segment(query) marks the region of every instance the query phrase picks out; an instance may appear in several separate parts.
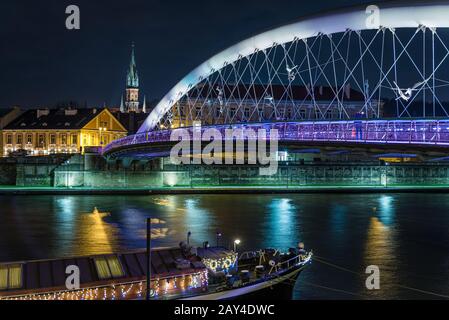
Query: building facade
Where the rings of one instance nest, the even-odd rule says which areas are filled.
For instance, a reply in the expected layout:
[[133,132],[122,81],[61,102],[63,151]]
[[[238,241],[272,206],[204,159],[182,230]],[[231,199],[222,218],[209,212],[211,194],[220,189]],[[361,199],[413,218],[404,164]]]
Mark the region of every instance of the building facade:
[[2,133],[4,143],[2,148],[4,156],[8,156],[18,152],[29,155],[70,154],[83,153],[86,147],[102,147],[115,140],[123,137],[127,135],[127,131],[121,123],[115,118],[111,112],[106,109],[41,109],[27,111],[5,127]]
[[[283,85],[272,85],[268,88],[261,85],[246,86],[242,85],[228,85],[224,89],[204,85],[193,90],[184,98],[174,105],[167,116],[173,128],[192,126],[193,121],[200,121],[205,125],[223,124],[230,123],[290,121],[350,120],[360,118],[371,119],[383,114],[383,103],[379,103],[375,100],[367,101],[364,94],[359,91],[352,89],[349,84],[343,88],[335,88],[323,86],[317,86],[313,88],[309,86],[290,86],[288,92]],[[336,99],[335,92],[339,93]]]
[[3,150],[4,142],[2,133],[4,128],[10,123],[16,119],[21,113],[21,109],[17,107],[12,107],[14,108],[10,108],[0,109],[0,150]]

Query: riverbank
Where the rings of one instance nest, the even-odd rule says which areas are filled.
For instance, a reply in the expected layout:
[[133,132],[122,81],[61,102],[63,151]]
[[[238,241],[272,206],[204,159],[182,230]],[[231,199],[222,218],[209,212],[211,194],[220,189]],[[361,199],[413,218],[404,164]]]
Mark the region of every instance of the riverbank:
[[0,195],[156,195],[199,194],[257,194],[316,193],[340,193],[344,194],[359,193],[449,193],[449,186],[420,186],[402,186],[384,187],[362,186],[328,186],[294,187],[252,187],[248,186],[242,187],[228,186],[196,188],[179,187],[165,188],[103,188],[99,189],[85,188],[66,188],[44,187],[22,187],[0,186]]

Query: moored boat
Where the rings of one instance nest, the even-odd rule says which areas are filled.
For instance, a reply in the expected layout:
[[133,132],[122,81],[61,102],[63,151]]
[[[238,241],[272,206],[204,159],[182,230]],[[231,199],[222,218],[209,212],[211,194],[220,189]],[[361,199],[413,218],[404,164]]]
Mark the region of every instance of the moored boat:
[[[183,243],[177,248],[155,249],[151,251],[151,272],[150,293],[151,299],[158,300],[184,299],[189,300],[220,300],[259,297],[265,297],[269,292],[271,299],[276,291],[274,298],[291,297],[292,287],[291,283],[312,260],[312,253],[305,251],[303,247],[292,249],[285,253],[272,249],[244,253],[238,256],[236,252],[220,247],[193,248]],[[71,258],[8,263],[0,263],[0,300],[137,300],[146,298],[146,267],[147,255],[145,250],[119,254],[113,254]]]

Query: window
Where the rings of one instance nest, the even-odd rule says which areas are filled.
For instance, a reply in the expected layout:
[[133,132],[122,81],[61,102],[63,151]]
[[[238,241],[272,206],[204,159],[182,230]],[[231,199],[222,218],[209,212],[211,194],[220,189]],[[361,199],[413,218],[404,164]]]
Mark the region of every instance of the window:
[[249,108],[245,108],[244,113],[245,118],[248,119],[250,118],[250,109]]
[[56,136],[55,134],[51,134],[50,137],[50,143],[51,145],[55,145],[56,143]]
[[22,265],[20,264],[14,264],[10,265],[0,265],[0,290],[17,289],[21,288],[22,286]]
[[32,136],[33,135],[29,134],[27,136],[27,144],[32,144]]
[[9,134],[7,136],[7,144],[12,144],[12,136],[13,135]]
[[77,145],[78,143],[77,135],[72,135],[72,145]]
[[67,143],[67,135],[65,134],[61,134],[61,143],[62,145],[66,145]]
[[18,134],[17,137],[17,139],[16,140],[18,145],[22,145],[23,141],[23,136],[22,134]]
[[43,147],[45,144],[45,136],[43,134],[39,134],[38,137],[38,145],[39,147]]
[[236,112],[236,108],[234,107],[233,106],[230,110],[230,117],[233,118],[234,118]]
[[119,278],[124,276],[123,268],[117,256],[109,256],[107,257],[95,258],[94,260],[98,275],[100,280],[105,280],[115,278]]

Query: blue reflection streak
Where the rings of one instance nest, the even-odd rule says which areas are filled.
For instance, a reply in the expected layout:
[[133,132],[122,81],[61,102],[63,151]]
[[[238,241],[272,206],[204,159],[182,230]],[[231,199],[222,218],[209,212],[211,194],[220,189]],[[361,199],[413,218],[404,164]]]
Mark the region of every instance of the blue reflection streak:
[[389,226],[393,225],[395,214],[394,202],[394,198],[392,196],[384,195],[382,196],[381,196],[379,200],[380,202],[380,206],[379,219],[385,226]]
[[77,230],[77,215],[76,210],[77,208],[74,197],[63,197],[61,198],[57,197],[54,202],[56,208],[55,215],[55,219],[58,226],[53,230],[58,234],[57,238],[59,238],[58,255],[62,255],[67,249],[66,248],[72,247],[72,242],[75,238],[75,234]]
[[264,236],[266,237],[265,242],[268,246],[280,249],[284,249],[290,247],[295,246],[295,241],[298,240],[299,236],[296,229],[296,208],[291,199],[284,198],[280,199],[273,199],[268,206],[269,214],[268,212],[267,230]]
[[185,199],[185,214],[186,222],[185,224],[188,229],[186,231],[191,231],[193,234],[193,238],[197,242],[200,240],[205,241],[213,239],[212,234],[209,234],[207,226],[210,226],[211,223],[210,218],[210,213],[209,211],[199,207],[201,203],[199,199]]

